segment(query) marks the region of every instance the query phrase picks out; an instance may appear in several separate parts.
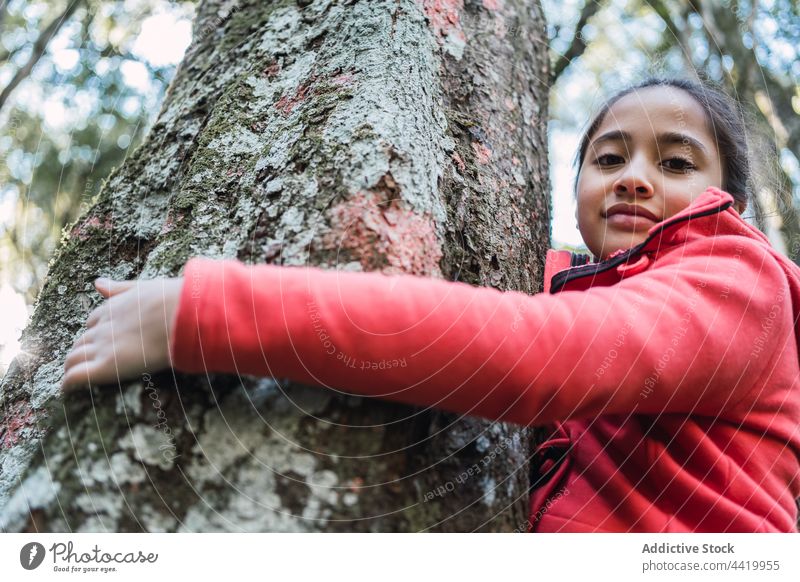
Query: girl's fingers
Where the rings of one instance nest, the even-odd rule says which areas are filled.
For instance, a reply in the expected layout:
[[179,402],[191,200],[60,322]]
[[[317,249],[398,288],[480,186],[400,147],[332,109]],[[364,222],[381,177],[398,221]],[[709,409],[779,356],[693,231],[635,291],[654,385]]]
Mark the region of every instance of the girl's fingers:
[[104,278],[95,279],[95,286],[97,289],[104,297],[109,298],[125,291],[133,287],[137,284],[137,281],[120,281]]
[[83,362],[70,368],[65,374],[62,380],[62,389],[65,393],[88,385],[92,380],[93,362]]
[[96,337],[98,328],[94,327],[89,329],[74,342],[70,349],[72,351],[74,351],[89,343]]
[[87,320],[86,325],[87,329],[92,327],[102,320],[107,314],[109,310],[108,307],[108,303],[104,303],[104,304],[97,308],[93,310]]
[[90,361],[95,357],[95,348],[90,344],[84,344],[83,346],[73,349],[68,355],[64,364],[65,370],[68,370],[81,362]]
[[111,383],[117,379],[116,367],[114,363],[106,361],[104,357],[96,354],[90,359],[79,359],[74,365],[67,369],[62,380],[62,390],[69,391],[77,387]]

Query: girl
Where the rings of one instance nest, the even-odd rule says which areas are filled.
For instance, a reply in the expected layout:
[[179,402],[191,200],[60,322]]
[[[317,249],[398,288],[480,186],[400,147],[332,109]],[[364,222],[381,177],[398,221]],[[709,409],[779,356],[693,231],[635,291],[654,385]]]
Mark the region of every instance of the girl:
[[97,288],[109,300],[90,314],[86,330],[66,359],[64,385],[110,382],[170,366],[185,372],[224,372],[268,375],[523,425],[551,425],[553,436],[537,448],[533,460],[530,532],[718,532],[795,531],[800,483],[800,387],[796,320],[800,303],[800,270],[771,247],[765,236],[742,220],[750,178],[744,128],[734,104],[722,92],[682,80],[651,80],[614,96],[594,118],[580,144],[576,185],[578,227],[594,259],[560,250],[547,252],[545,292],[534,296],[414,276],[340,272],[191,258],[182,278],[143,282],[96,281]]

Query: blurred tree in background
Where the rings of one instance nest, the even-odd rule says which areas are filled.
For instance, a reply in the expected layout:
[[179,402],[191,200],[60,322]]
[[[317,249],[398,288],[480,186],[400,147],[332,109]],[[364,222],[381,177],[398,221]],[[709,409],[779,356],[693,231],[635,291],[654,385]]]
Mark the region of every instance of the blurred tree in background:
[[[13,0],[0,5],[0,249],[0,347],[13,341],[28,316],[26,306],[32,305],[42,285],[49,260],[63,228],[74,221],[98,191],[105,177],[137,146],[157,112],[165,90],[190,38],[194,3],[159,0],[73,0],[30,2]],[[0,352],[0,375],[12,357]]]
[[[11,358],[1,348],[13,341],[43,283],[48,261],[63,228],[75,220],[98,190],[104,178],[136,147],[155,116],[168,83],[189,42],[194,3],[162,0],[65,0],[0,2],[0,311],[0,374]],[[760,188],[745,217],[770,236],[772,244],[797,261],[800,255],[800,223],[797,206],[800,195],[800,8],[796,0],[542,0],[548,20],[554,68],[551,102],[550,142],[554,211],[553,237],[559,246],[582,247],[573,223],[572,183],[575,169],[570,164],[580,132],[605,97],[648,75],[702,77],[716,82],[741,101],[752,118],[754,150],[765,154],[756,167]]]

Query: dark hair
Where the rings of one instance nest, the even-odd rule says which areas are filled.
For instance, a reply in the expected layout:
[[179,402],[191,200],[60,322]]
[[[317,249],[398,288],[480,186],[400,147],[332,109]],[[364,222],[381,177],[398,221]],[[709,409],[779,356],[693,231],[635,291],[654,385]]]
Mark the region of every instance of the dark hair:
[[707,82],[697,82],[684,79],[672,79],[650,78],[641,83],[620,91],[605,102],[582,137],[576,157],[577,173],[574,186],[576,192],[581,168],[591,139],[597,131],[611,107],[623,97],[637,90],[652,87],[673,87],[688,93],[705,111],[709,130],[716,138],[716,143],[723,170],[723,180],[722,189],[731,194],[736,202],[747,204],[752,189],[747,127],[744,120],[744,112],[738,103],[721,90]]

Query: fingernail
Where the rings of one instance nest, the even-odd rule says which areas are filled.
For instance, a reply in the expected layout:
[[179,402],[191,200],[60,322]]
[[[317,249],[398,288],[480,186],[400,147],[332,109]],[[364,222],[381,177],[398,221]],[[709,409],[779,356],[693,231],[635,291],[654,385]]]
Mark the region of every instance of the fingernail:
[[99,284],[101,284],[105,283],[109,281],[109,279],[105,277],[100,277],[95,280],[95,284],[101,283]]

